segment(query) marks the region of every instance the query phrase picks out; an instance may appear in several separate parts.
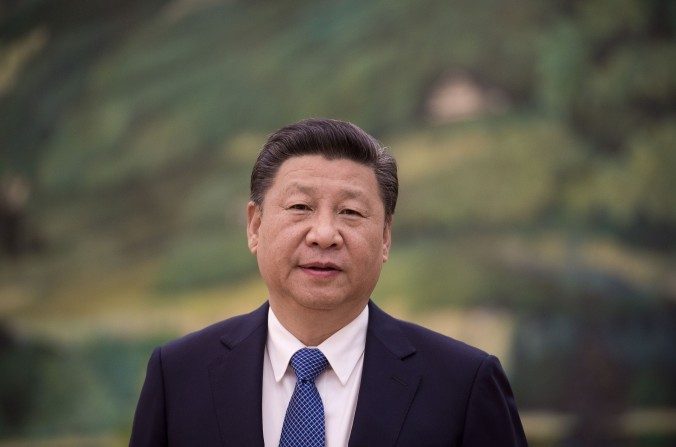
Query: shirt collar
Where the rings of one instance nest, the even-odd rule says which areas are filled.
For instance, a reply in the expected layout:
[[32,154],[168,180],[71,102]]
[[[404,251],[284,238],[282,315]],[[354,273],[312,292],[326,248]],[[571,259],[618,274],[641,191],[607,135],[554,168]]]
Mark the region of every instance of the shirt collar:
[[[369,310],[366,305],[361,313],[351,322],[335,333],[317,347],[326,357],[331,367],[336,374],[342,385],[346,384],[357,363],[363,354],[365,346]],[[282,379],[289,365],[290,359],[295,352],[305,346],[284,327],[270,308],[268,314],[268,326],[267,349],[276,382]]]

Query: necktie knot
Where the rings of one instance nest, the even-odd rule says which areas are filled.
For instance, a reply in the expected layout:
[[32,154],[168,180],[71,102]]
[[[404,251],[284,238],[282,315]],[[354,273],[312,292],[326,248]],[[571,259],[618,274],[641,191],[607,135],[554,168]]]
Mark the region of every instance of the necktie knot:
[[292,357],[290,363],[296,374],[298,380],[305,382],[314,382],[317,376],[323,372],[328,365],[328,361],[324,355],[319,349],[313,348],[302,348],[295,353]]

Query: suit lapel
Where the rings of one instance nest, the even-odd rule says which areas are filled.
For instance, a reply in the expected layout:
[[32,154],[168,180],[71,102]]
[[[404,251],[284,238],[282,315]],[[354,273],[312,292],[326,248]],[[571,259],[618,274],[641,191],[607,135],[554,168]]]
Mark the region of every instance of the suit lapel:
[[264,351],[267,335],[267,315],[268,307],[267,303],[248,316],[240,318],[220,340],[225,345],[224,355],[213,362],[209,367],[209,374],[220,433],[223,445],[263,446],[262,417],[262,376]]
[[355,416],[349,443],[349,447],[374,446],[392,446],[396,443],[399,433],[416,392],[422,375],[408,359],[415,354],[415,349],[398,326],[396,320],[386,314],[370,301],[369,322],[365,349],[364,366]]

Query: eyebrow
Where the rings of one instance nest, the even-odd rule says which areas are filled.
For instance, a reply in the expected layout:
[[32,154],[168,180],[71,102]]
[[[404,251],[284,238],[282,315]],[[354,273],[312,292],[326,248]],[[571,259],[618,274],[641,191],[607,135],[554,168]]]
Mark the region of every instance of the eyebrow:
[[[292,182],[286,189],[286,191],[293,190],[297,190],[304,194],[311,195],[317,192],[317,188],[297,182]],[[346,188],[341,191],[341,195],[348,199],[355,199],[360,198],[364,196],[363,192],[359,189],[355,188]]]

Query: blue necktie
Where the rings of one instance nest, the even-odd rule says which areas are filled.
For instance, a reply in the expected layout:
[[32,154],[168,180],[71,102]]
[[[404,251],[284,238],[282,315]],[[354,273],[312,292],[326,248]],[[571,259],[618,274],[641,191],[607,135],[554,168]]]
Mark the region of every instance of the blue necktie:
[[325,447],[325,428],[323,403],[314,383],[315,379],[328,365],[328,361],[319,349],[304,348],[297,351],[292,357],[290,363],[296,373],[297,379],[295,388],[287,409],[281,434],[279,447]]

